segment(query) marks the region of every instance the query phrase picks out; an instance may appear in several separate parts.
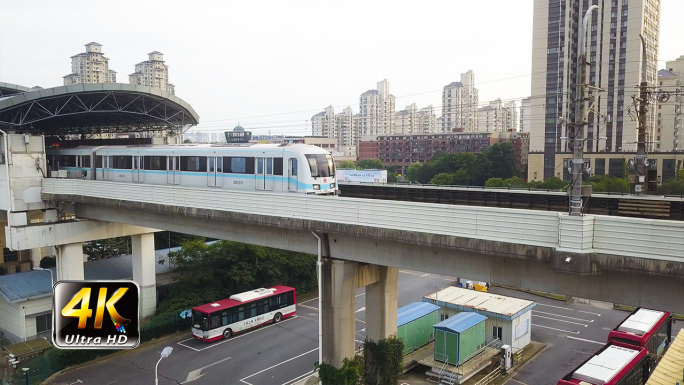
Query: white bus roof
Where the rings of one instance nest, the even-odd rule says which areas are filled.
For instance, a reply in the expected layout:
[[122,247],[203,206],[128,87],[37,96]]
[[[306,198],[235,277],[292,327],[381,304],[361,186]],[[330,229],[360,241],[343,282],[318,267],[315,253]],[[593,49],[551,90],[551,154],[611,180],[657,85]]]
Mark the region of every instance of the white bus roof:
[[601,385],[605,384],[611,380],[623,369],[638,355],[639,351],[612,345],[599,354],[593,357],[574,372],[572,378],[595,385]]
[[276,289],[269,289],[261,288],[259,289],[253,290],[233,295],[229,299],[238,301],[243,302],[250,301],[262,297],[271,295]]
[[630,333],[642,336],[648,331],[652,329],[657,322],[662,318],[665,313],[660,311],[645,309],[639,309],[639,310],[627,318],[623,323],[619,325],[618,330],[619,331]]

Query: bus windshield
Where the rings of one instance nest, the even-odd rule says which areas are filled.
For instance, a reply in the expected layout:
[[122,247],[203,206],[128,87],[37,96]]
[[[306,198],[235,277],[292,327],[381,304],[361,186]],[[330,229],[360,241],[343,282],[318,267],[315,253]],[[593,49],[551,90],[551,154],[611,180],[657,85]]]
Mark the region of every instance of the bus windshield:
[[201,330],[206,331],[208,330],[208,318],[207,314],[200,312],[196,311],[192,311],[192,319],[193,327],[194,327]]
[[305,154],[307,160],[310,167],[311,175],[313,177],[334,177],[335,173],[335,169],[333,160],[331,155],[317,154]]

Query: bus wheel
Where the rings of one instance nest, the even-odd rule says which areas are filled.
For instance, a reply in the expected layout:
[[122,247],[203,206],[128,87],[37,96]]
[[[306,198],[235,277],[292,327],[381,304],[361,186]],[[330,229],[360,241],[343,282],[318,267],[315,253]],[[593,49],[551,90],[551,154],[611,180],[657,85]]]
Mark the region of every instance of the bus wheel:
[[282,314],[280,313],[276,313],[273,320],[275,324],[276,323],[277,323],[281,321],[282,319]]
[[232,335],[232,330],[230,329],[226,329],[223,333],[223,338],[226,339],[230,338]]

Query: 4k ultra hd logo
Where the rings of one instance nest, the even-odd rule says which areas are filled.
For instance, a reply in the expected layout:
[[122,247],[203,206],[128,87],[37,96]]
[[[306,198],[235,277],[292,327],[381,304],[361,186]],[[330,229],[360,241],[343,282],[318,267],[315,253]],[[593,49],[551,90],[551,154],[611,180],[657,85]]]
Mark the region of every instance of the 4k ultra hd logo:
[[53,299],[53,340],[56,347],[64,349],[131,349],[136,347],[140,342],[139,321],[139,287],[135,282],[129,281],[58,281],[54,288]]

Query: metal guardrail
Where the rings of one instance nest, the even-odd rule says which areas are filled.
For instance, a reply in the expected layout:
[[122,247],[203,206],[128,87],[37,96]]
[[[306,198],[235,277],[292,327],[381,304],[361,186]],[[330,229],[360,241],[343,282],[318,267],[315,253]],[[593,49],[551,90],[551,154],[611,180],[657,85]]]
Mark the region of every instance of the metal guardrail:
[[501,377],[501,370],[500,366],[497,365],[497,366],[494,370],[478,381],[475,385],[486,385],[490,384],[496,380]]

